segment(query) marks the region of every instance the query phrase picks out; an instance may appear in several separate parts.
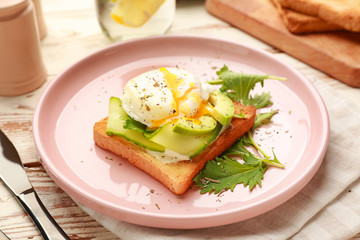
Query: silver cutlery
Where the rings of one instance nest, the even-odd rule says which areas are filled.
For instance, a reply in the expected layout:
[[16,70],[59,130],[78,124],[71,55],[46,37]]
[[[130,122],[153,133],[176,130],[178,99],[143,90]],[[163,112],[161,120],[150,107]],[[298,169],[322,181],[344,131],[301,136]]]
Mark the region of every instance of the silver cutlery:
[[35,191],[28,178],[25,169],[24,169],[19,155],[15,147],[5,134],[0,129],[0,177],[10,191],[16,198],[20,204],[28,213],[31,218],[34,222],[44,239],[70,239],[55,221],[46,209]]
[[0,229],[0,240],[8,240],[11,239],[7,237],[9,236],[5,235]]

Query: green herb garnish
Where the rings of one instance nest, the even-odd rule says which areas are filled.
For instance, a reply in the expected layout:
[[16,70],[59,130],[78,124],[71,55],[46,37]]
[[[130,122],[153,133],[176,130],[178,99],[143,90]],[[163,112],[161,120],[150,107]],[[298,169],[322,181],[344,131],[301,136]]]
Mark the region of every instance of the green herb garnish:
[[[250,131],[243,136],[220,156],[213,160],[209,161],[193,180],[197,186],[201,187],[201,193],[209,193],[214,192],[215,194],[229,190],[233,191],[237,184],[242,184],[251,190],[257,186],[261,186],[264,175],[269,166],[284,168],[284,165],[279,162],[274,152],[272,152],[272,157],[266,153],[260,147],[253,139],[253,134],[255,129],[270,122],[272,118],[278,111],[271,111],[269,112],[257,114],[254,124]],[[253,105],[257,108],[262,108],[271,105],[271,97],[270,93],[264,93],[251,97],[250,92],[258,82],[263,86],[265,79],[287,80],[285,78],[266,75],[262,75],[235,73],[231,71],[225,66],[217,73],[220,79],[208,82],[211,84],[221,85],[220,91],[228,95],[232,100],[240,102],[245,105]],[[258,152],[256,154],[248,150],[251,146]],[[236,160],[235,156],[240,157],[242,161]],[[235,117],[242,117],[240,115]]]
[[125,123],[123,127],[126,129],[132,130],[137,132],[141,132],[142,133],[146,131],[146,125],[142,124],[142,123],[135,120],[129,117],[125,120]]
[[249,91],[253,90],[256,84],[260,82],[262,87],[265,79],[273,79],[278,80],[285,81],[286,79],[282,77],[272,76],[266,74],[264,75],[253,74],[239,73],[231,72],[225,64],[218,72],[217,70],[218,79],[207,82],[213,85],[221,85],[220,91],[227,94],[227,96],[233,100],[241,103],[244,105],[254,105],[257,109],[262,108],[271,104],[270,99],[271,98],[270,93],[263,93],[259,95],[251,96]]
[[247,186],[251,189],[257,185],[261,185],[261,181],[265,172],[267,165],[262,163],[254,165],[240,164],[236,159],[232,159],[226,156],[223,156],[210,161],[206,164],[204,168],[199,174],[195,176],[194,180],[196,185],[201,187],[201,193],[213,192],[216,194],[220,192],[225,191],[229,189],[233,190],[236,185],[242,183]]

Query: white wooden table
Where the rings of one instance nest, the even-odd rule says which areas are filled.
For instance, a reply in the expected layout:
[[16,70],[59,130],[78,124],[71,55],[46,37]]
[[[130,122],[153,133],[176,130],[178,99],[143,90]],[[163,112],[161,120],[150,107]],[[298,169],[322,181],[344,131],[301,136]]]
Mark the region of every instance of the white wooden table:
[[[47,36],[41,43],[43,57],[48,73],[48,80],[40,89],[22,96],[12,97],[0,97],[0,127],[14,143],[17,148],[25,166],[29,178],[50,213],[69,236],[73,239],[118,239],[116,237],[85,213],[72,201],[70,197],[59,188],[46,173],[39,161],[32,138],[32,119],[35,106],[40,95],[48,83],[52,81],[57,74],[68,66],[86,55],[111,44],[102,34],[97,22],[94,7],[94,1],[86,0],[42,0],[44,15],[48,30]],[[220,37],[237,41],[248,45],[266,50],[301,71],[306,77],[320,79],[330,85],[342,95],[351,100],[360,107],[360,89],[351,88],[276,49],[221,21],[208,14],[204,8],[204,0],[180,0],[177,4],[177,9],[174,23],[169,33],[180,35],[185,34]],[[7,190],[4,185],[0,182],[0,229],[12,239],[41,239],[40,235],[30,219]],[[359,234],[352,239],[360,239]]]

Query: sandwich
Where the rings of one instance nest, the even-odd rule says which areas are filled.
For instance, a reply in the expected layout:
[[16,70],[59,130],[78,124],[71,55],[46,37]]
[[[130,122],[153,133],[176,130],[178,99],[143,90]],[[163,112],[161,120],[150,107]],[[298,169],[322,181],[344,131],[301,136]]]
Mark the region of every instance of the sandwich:
[[[243,135],[253,127],[256,115],[256,107],[233,100],[224,92],[224,88],[219,89],[212,85],[202,82],[192,73],[186,70],[175,67],[163,67],[139,75],[127,82],[120,97],[111,97],[109,103],[109,114],[95,123],[93,129],[94,142],[98,147],[111,152],[126,159],[133,165],[151,176],[160,182],[176,195],[182,195],[191,187],[194,178],[204,167],[207,162],[217,157],[230,147]],[[267,75],[249,85],[263,81]],[[228,70],[225,65],[219,72]]]

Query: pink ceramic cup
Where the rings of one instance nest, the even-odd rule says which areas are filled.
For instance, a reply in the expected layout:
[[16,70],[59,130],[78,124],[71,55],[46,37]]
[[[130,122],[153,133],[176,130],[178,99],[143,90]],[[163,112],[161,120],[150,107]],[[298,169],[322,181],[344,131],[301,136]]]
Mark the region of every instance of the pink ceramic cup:
[[37,24],[39,32],[40,39],[42,40],[47,34],[47,28],[44,20],[43,13],[42,9],[41,0],[32,0],[34,7],[36,15]]
[[0,95],[9,96],[20,95],[34,90],[41,86],[45,81],[47,76],[41,54],[39,35],[32,1],[28,0],[1,0],[0,3]]

